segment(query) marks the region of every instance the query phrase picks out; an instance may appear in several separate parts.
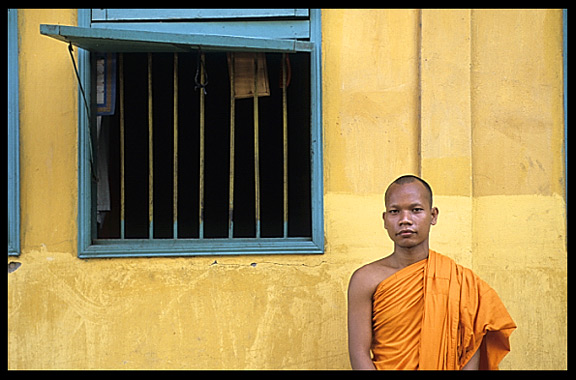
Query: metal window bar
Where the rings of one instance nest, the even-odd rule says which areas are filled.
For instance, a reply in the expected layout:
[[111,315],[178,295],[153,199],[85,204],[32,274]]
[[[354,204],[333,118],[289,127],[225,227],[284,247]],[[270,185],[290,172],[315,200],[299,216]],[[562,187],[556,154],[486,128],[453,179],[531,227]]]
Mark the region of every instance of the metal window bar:
[[119,53],[119,102],[120,134],[120,238],[125,240],[125,126],[124,91],[124,53]]
[[232,240],[234,232],[234,186],[235,164],[235,67],[234,54],[230,54],[230,127],[229,170],[229,202],[228,225],[228,238]]
[[282,53],[282,100],[283,122],[283,237],[288,238],[288,128],[287,105],[287,57],[286,53]]
[[149,154],[148,152],[149,162],[149,182],[148,180],[149,189],[149,239],[153,239],[153,234],[154,230],[153,219],[154,207],[153,203],[154,195],[154,173],[153,136],[153,97],[152,74],[152,53],[148,53],[148,134],[149,132],[148,144]]
[[178,53],[174,53],[173,83],[173,238],[178,239],[178,78],[179,74],[178,69]]
[[260,238],[261,229],[260,222],[260,170],[259,165],[260,161],[259,156],[259,125],[258,92],[258,59],[254,58],[254,77],[253,100],[253,111],[254,133],[254,173],[255,195],[255,211],[256,233],[256,238]]
[[199,239],[204,239],[204,199],[205,185],[204,181],[205,159],[205,150],[204,152],[205,144],[205,92],[204,87],[206,83],[205,80],[205,53],[200,53],[200,86],[199,90],[200,98],[200,145],[199,149],[200,153],[199,184]]

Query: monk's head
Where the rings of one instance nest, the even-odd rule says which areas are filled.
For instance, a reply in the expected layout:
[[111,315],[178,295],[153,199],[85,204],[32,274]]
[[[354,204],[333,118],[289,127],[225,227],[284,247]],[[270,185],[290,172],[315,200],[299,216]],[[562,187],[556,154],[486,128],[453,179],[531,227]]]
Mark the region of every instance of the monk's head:
[[433,197],[431,188],[427,182],[417,176],[411,175],[406,175],[400,177],[390,184],[385,194],[385,204],[386,210],[383,214],[384,226],[392,240],[398,245],[402,247],[409,248],[419,245],[428,240],[431,225],[436,225],[439,210],[433,206]]

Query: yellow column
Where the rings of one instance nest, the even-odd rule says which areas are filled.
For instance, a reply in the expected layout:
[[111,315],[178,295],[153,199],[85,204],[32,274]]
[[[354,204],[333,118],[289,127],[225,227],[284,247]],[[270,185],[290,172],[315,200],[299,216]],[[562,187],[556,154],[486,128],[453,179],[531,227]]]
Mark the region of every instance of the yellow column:
[[[440,210],[440,222],[433,230],[433,242],[436,249],[448,251],[463,265],[472,266],[472,156],[471,93],[470,67],[471,59],[471,10],[421,10],[421,51],[420,60],[421,124],[420,136],[421,174],[431,185],[435,193],[435,202]],[[451,223],[442,223],[442,219],[453,220],[458,219],[458,235],[448,232],[455,227]]]

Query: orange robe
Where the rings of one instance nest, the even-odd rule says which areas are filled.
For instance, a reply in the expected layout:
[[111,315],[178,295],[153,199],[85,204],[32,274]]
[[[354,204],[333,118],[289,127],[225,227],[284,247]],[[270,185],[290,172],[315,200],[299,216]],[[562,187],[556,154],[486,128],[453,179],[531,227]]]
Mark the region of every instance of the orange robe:
[[498,364],[510,350],[509,337],[516,326],[495,291],[470,270],[459,265],[449,258],[430,250],[428,259],[422,260],[402,269],[381,282],[377,287],[373,296],[373,337],[372,346],[373,360],[377,369],[460,369],[467,363],[479,347],[480,351],[480,369],[498,369]]

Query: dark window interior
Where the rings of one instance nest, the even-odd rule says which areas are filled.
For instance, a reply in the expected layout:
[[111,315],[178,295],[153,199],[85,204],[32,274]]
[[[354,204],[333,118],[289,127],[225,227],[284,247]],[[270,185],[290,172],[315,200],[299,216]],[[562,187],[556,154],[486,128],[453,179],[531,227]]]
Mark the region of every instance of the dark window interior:
[[[228,238],[230,83],[226,53],[206,53],[205,65],[208,76],[207,94],[205,98],[205,238]],[[125,238],[148,238],[148,120],[147,53],[124,53],[125,101]],[[288,89],[288,138],[289,198],[288,237],[311,236],[310,106],[310,55],[305,53],[290,54],[291,80]],[[283,178],[282,127],[281,54],[267,53],[266,57],[271,96],[259,97],[261,202],[261,237],[283,237]],[[199,238],[199,90],[194,88],[198,53],[179,53],[179,99],[178,238]],[[153,53],[154,238],[173,238],[173,53]],[[234,237],[255,237],[253,99],[236,99]],[[98,239],[120,238],[120,128],[119,109],[117,105],[115,115],[103,117],[102,127],[109,129],[109,174],[111,209],[98,229]]]

